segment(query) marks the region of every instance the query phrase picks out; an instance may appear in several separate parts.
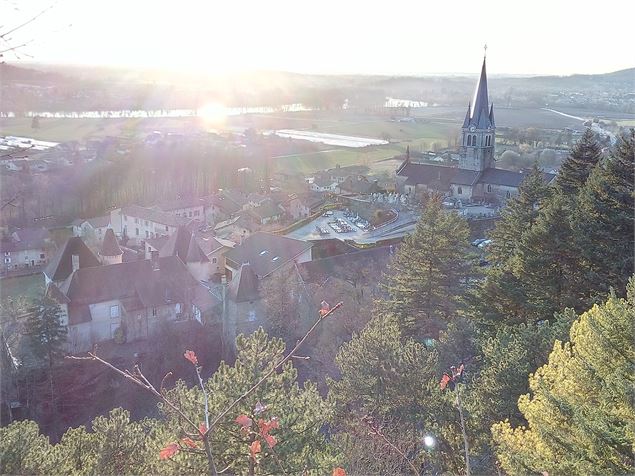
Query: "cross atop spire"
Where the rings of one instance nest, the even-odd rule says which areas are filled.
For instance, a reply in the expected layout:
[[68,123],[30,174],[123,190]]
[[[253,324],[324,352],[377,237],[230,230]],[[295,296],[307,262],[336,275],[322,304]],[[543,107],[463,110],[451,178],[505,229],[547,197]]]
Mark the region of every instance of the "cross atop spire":
[[486,58],[487,49],[487,45],[485,42],[484,47],[484,58]]

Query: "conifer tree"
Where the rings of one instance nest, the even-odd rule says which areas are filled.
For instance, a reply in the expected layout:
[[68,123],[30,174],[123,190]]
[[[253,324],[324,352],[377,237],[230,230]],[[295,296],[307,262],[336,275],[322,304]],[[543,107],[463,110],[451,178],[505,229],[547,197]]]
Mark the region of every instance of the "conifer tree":
[[513,272],[522,284],[527,301],[527,317],[531,320],[536,321],[553,318],[555,312],[559,312],[568,307],[579,309],[583,305],[585,288],[580,277],[580,255],[575,246],[569,216],[569,210],[566,200],[561,194],[556,194],[542,210],[534,226],[523,236],[518,249],[518,257],[513,266]]
[[519,186],[518,195],[509,200],[501,211],[501,216],[495,227],[489,235],[493,242],[488,249],[488,259],[498,267],[503,266],[511,260],[524,233],[533,227],[539,214],[541,207],[551,194],[550,186],[546,183],[542,173],[536,163]]
[[37,356],[44,360],[49,369],[52,368],[55,362],[64,355],[63,347],[66,341],[67,333],[66,327],[62,324],[62,313],[58,303],[47,297],[43,297],[35,302],[31,310],[31,314],[26,323],[26,327],[25,334],[30,338],[33,349]]
[[627,300],[611,295],[605,304],[594,307],[580,316],[570,329],[570,341],[566,343],[556,342],[547,364],[539,369],[529,380],[531,393],[520,398],[519,407],[527,421],[526,425],[513,428],[507,420],[492,427],[494,439],[498,446],[498,458],[504,469],[510,474],[545,473],[551,474],[632,474],[635,470],[635,391],[635,380],[633,370],[635,359],[635,280],[630,281]]
[[610,156],[594,169],[579,195],[578,205],[572,221],[576,238],[583,260],[584,277],[594,295],[606,295],[611,287],[623,296],[629,278],[634,272],[633,251],[635,247],[634,237],[635,219],[634,215],[635,199],[635,130],[633,128],[618,141]]
[[574,197],[584,185],[594,167],[598,164],[602,156],[602,149],[591,129],[587,128],[582,136],[574,146],[568,158],[565,160],[560,169],[556,180],[556,184],[564,195]]
[[407,237],[396,255],[382,284],[389,297],[382,301],[381,311],[393,313],[399,320],[405,336],[421,337],[426,336],[436,337],[456,311],[459,305],[459,297],[465,288],[472,271],[468,248],[469,229],[465,220],[456,213],[445,211],[438,200],[430,200],[426,206],[413,234]]

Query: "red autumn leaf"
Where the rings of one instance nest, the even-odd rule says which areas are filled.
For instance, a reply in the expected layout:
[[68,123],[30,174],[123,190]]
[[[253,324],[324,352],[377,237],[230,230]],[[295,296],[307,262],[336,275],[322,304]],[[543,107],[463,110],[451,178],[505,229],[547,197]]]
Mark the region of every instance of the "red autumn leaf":
[[277,443],[277,439],[273,436],[268,434],[264,434],[263,437],[267,443],[270,448],[273,448]]
[[264,419],[259,419],[257,423],[260,430],[260,432],[263,437],[268,434],[270,430],[279,428],[279,424],[278,419],[275,417],[268,421],[262,420]]
[[440,386],[441,390],[444,390],[447,386],[451,379],[450,375],[444,374],[440,382]]
[[252,419],[248,417],[249,416],[243,414],[243,415],[238,416],[234,421],[244,429],[249,429],[253,423]]
[[205,423],[203,422],[199,424],[199,433],[202,435],[207,431],[207,427]]
[[347,476],[346,471],[342,468],[340,467],[336,467],[338,468],[334,468],[332,475],[333,476]]
[[159,457],[163,460],[168,459],[174,455],[179,452],[179,446],[175,443],[171,443],[161,450],[160,453]]
[[261,452],[261,444],[259,440],[254,440],[250,445],[250,454],[254,461],[256,461],[256,455]]
[[191,438],[187,437],[186,437],[181,440],[185,445],[186,445],[191,448],[197,448],[197,444]]
[[194,365],[198,365],[198,361],[195,352],[191,351],[192,350],[188,350],[184,353],[184,357]]

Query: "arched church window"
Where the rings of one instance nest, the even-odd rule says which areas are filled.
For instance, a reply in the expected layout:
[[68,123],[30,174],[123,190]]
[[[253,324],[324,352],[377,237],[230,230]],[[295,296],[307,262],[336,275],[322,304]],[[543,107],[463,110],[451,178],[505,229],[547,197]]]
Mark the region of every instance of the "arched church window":
[[488,184],[487,187],[487,192],[490,193],[492,192],[492,189],[491,184]]
[[476,146],[476,135],[473,135],[472,138],[472,145],[475,146]]
[[486,138],[485,145],[488,146],[489,146],[489,136],[486,136]]
[[460,195],[462,195],[462,187],[459,186],[457,190],[457,193]]
[[471,135],[468,135],[467,140],[467,146],[471,146],[472,145],[471,142]]
[[506,196],[508,199],[511,198],[511,193],[512,192],[508,191],[506,192]]

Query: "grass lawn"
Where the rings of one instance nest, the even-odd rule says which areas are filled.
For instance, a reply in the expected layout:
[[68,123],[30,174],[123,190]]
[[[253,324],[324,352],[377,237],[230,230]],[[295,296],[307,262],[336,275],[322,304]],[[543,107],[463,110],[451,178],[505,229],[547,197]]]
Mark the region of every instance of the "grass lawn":
[[10,296],[25,296],[28,298],[32,298],[39,297],[44,291],[44,278],[41,272],[37,274],[19,277],[5,278],[0,280],[0,299],[4,299]]

